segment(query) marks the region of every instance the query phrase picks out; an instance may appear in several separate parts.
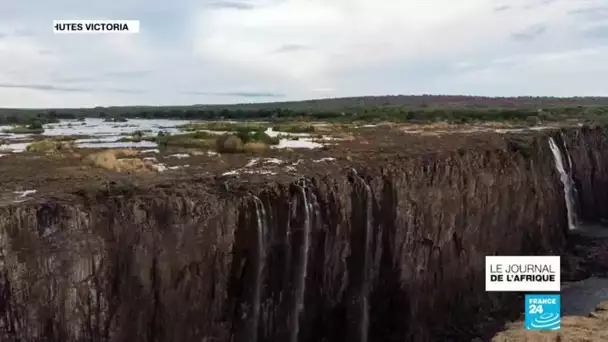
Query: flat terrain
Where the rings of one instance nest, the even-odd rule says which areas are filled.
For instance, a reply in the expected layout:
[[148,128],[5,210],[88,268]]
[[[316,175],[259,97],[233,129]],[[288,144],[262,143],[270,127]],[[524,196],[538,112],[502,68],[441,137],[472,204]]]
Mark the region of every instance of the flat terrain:
[[[42,195],[56,196],[82,189],[102,188],[113,182],[142,184],[174,180],[186,177],[203,177],[229,183],[231,179],[255,179],[266,180],[303,175],[326,174],[332,170],[342,170],[358,164],[369,164],[371,160],[390,162],[395,155],[407,155],[431,153],[463,153],[468,149],[505,148],[504,135],[509,134],[524,137],[558,127],[555,123],[535,126],[500,124],[457,125],[444,123],[424,124],[406,124],[384,123],[374,124],[284,123],[279,128],[287,132],[274,131],[272,122],[194,122],[182,120],[128,120],[124,122],[109,122],[98,119],[88,119],[81,121],[70,120],[45,125],[43,133],[13,133],[10,126],[4,126],[0,148],[0,199],[4,204],[17,203]],[[259,130],[250,134],[262,140],[252,140],[250,149],[226,152],[217,149],[217,137],[239,134],[249,129]]]

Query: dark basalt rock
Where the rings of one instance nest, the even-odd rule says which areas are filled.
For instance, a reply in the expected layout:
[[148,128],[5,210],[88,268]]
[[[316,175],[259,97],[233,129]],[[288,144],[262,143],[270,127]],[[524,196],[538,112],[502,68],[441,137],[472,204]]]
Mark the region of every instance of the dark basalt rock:
[[[0,339],[4,341],[300,341],[364,342],[383,341],[468,341],[491,329],[499,329],[504,320],[515,318],[522,306],[516,293],[485,293],[484,270],[485,255],[534,255],[561,254],[566,248],[567,223],[563,189],[545,136],[536,136],[531,145],[492,150],[472,149],[459,152],[401,156],[334,174],[267,184],[218,186],[216,181],[193,181],[186,185],[137,190],[128,196],[99,196],[78,202],[28,202],[0,208]],[[603,130],[573,130],[554,136],[572,155],[582,218],[589,220],[607,216],[608,172],[607,143]]]

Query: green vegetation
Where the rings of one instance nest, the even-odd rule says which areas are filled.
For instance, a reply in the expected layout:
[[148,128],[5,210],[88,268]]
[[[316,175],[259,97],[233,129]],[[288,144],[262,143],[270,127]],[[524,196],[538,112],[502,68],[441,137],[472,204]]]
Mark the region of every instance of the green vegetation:
[[59,141],[52,139],[46,139],[37,141],[30,144],[26,146],[26,151],[31,152],[55,152],[63,150],[70,150],[74,148],[74,145],[72,141]]
[[65,142],[74,141],[78,139],[82,139],[90,137],[88,136],[80,135],[82,136],[55,136],[51,138],[50,139],[54,141],[61,142]]
[[244,143],[239,137],[230,134],[226,134],[221,136],[216,139],[216,150],[220,153],[238,153],[244,151]]
[[[294,102],[254,103],[230,105],[203,105],[168,107],[99,107],[87,109],[57,109],[39,110],[17,109],[0,109],[0,125],[18,125],[26,127],[34,120],[42,124],[56,122],[60,119],[79,119],[83,117],[103,118],[113,122],[137,118],[159,119],[176,118],[191,120],[217,120],[272,121],[269,125],[275,127],[281,124],[299,122],[290,132],[303,131],[309,132],[309,128],[302,128],[306,122],[320,121],[332,121],[336,123],[369,122],[380,122],[385,121],[426,123],[439,121],[453,123],[464,123],[482,121],[530,123],[562,120],[568,118],[596,120],[608,117],[608,97],[587,97],[565,98],[536,97],[498,98],[462,96],[424,96],[377,96],[325,99]],[[197,127],[184,127],[185,130],[194,131],[201,129],[232,131],[239,130],[233,126],[243,124],[215,123]],[[255,131],[264,124],[249,123]]]
[[217,136],[209,133],[203,132],[196,132],[188,134],[171,135],[168,133],[163,132],[159,132],[156,138],[150,139],[156,142],[161,148],[174,147],[197,148],[208,148],[213,147],[214,141]]
[[26,134],[40,134],[44,133],[44,129],[42,123],[38,122],[39,121],[35,121],[26,126],[17,126],[10,129],[4,130],[5,133]]
[[276,145],[280,142],[278,137],[271,137],[262,131],[249,132],[241,131],[234,134],[226,134],[222,135],[216,139],[216,150],[221,153],[260,152],[268,150],[270,145]]
[[232,132],[239,131],[254,131],[265,130],[267,127],[267,125],[254,123],[236,123],[214,122],[207,122],[205,123],[191,123],[180,126],[177,128],[183,131],[197,131],[201,130],[218,131]]

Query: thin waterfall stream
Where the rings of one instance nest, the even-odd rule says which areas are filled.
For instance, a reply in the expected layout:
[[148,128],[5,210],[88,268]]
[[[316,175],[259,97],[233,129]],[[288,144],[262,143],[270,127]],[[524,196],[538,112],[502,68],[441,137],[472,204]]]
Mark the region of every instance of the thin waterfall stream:
[[[576,215],[574,204],[574,200],[573,191],[574,187],[573,183],[573,179],[569,172],[565,169],[563,156],[553,137],[549,137],[549,145],[554,157],[556,169],[560,175],[560,179],[563,184],[565,201],[567,210],[568,225],[570,230],[573,230],[577,228]],[[568,159],[570,163],[570,167],[569,171],[572,172],[572,167],[569,154]]]

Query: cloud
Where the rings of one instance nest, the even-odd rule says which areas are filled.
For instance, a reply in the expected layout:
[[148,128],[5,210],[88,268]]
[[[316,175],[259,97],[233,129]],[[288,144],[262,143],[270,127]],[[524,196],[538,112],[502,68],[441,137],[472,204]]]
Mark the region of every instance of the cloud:
[[146,92],[144,90],[132,89],[110,88],[102,88],[94,89],[96,88],[78,87],[72,87],[60,86],[45,84],[16,84],[0,83],[0,88],[16,89],[20,89],[42,91],[65,92],[108,92],[112,93],[135,94],[142,94]]
[[585,38],[600,39],[608,39],[608,25],[601,25],[597,26],[589,27],[582,32]]
[[519,32],[511,34],[511,38],[514,40],[519,41],[528,41],[533,40],[538,37],[545,33],[547,30],[547,26],[541,25],[536,25]]
[[285,53],[301,51],[310,50],[310,47],[304,45],[298,44],[285,44],[274,51],[277,53]]
[[233,97],[238,97],[255,98],[259,97],[274,98],[285,97],[285,94],[266,92],[202,92],[191,91],[187,92],[183,92],[183,94],[194,95],[222,96]]
[[250,3],[239,1],[215,1],[208,4],[209,7],[217,8],[234,9],[241,10],[245,10],[254,8],[254,6]]
[[597,7],[580,8],[570,11],[570,14],[581,17],[581,19],[585,20],[596,21],[604,21],[608,20],[608,6],[599,6]]
[[[0,106],[37,107],[55,106],[64,107],[103,105],[180,105],[229,102],[308,99],[329,93],[333,96],[433,93],[502,95],[515,94],[579,94],[583,92],[608,95],[607,87],[597,80],[608,78],[605,61],[593,51],[604,52],[606,47],[606,6],[603,0],[570,1],[566,0],[473,0],[457,3],[452,0],[416,1],[388,0],[266,0],[180,1],[180,6],[158,0],[105,1],[85,4],[71,0],[0,1],[0,84]],[[135,19],[141,21],[141,33],[133,35],[53,35],[51,22],[56,19]]]
[[31,90],[52,91],[56,91],[77,92],[90,91],[91,89],[75,87],[66,87],[50,85],[34,84],[0,84],[0,88],[5,88],[24,89]]

